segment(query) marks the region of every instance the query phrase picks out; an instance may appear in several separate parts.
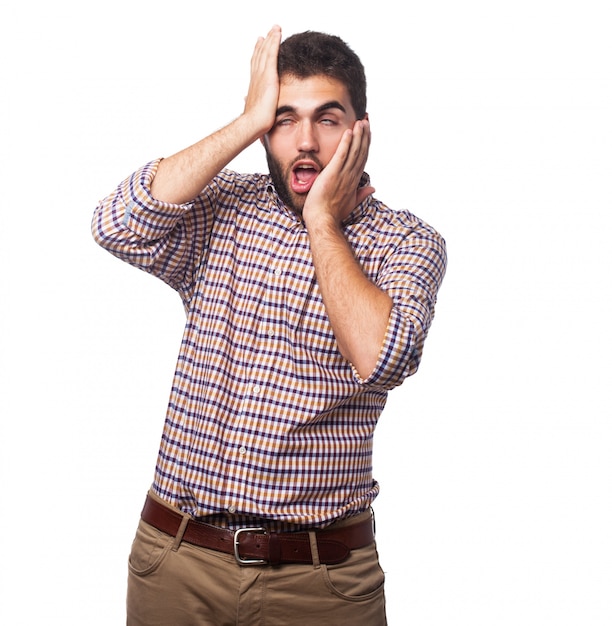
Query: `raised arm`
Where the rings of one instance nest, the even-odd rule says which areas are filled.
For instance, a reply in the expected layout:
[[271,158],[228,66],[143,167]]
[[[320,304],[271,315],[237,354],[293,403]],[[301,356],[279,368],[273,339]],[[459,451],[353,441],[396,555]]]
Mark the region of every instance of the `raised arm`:
[[270,129],[275,120],[279,89],[277,61],[281,37],[281,28],[274,25],[265,38],[259,37],[251,61],[251,79],[243,113],[233,121],[218,131],[187,148],[161,161],[151,187],[151,194],[158,200],[175,204],[181,204],[193,200],[221,169],[225,167],[230,161]]
[[370,281],[363,271],[342,231],[342,222],[358,204],[374,191],[373,187],[357,188],[366,163],[370,140],[369,122],[365,120],[356,121],[353,130],[346,131],[331,161],[318,177],[309,193],[303,211],[303,217],[308,231],[315,270],[328,316],[340,350],[344,357],[352,363],[362,379],[366,379],[374,370],[384,339],[392,306],[392,298]]

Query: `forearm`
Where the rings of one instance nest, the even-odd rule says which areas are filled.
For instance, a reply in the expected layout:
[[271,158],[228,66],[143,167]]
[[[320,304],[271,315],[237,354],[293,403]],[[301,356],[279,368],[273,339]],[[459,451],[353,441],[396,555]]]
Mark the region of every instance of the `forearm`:
[[253,123],[249,117],[244,114],[223,128],[193,145],[161,161],[151,185],[151,194],[158,200],[174,204],[182,204],[192,201],[206,186],[228,163],[256,140],[263,133],[262,128]]
[[203,203],[199,203],[197,208],[161,203],[150,196],[150,186],[159,162],[154,161],[139,169],[119,184],[115,190],[101,201],[96,208],[92,221],[92,234],[98,244],[115,256],[160,278],[178,289],[182,289],[188,276],[193,260],[203,248],[211,220],[211,208]]
[[362,379],[366,379],[375,368],[381,348],[383,344],[392,307],[392,301],[389,295],[372,283],[364,273],[341,229],[332,219],[309,227],[310,246],[317,279],[328,316],[341,353],[355,368]]
[[264,135],[270,128],[274,122],[278,100],[279,84],[277,69],[277,59],[281,36],[281,32],[279,26],[274,26],[265,38],[259,37],[251,61],[251,78],[243,112],[239,117],[218,131],[161,162],[151,188],[151,193],[155,199],[174,204],[182,204],[193,200],[220,171],[233,159],[256,140]]

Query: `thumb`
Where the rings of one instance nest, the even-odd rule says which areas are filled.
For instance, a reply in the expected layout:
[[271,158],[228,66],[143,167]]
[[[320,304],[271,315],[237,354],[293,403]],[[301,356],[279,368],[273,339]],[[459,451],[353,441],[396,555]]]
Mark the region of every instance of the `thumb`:
[[357,189],[357,193],[356,197],[357,205],[358,205],[370,195],[375,192],[375,188],[369,185],[367,186],[361,187]]

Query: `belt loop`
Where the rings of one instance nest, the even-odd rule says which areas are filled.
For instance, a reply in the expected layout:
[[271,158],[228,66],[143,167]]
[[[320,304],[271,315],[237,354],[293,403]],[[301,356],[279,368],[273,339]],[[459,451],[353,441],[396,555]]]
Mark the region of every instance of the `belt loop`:
[[279,565],[281,562],[281,545],[276,532],[272,532],[267,536],[269,536],[268,547],[268,556],[269,554],[268,562],[272,565]]
[[315,531],[308,531],[308,537],[309,535],[311,553],[314,569],[319,569],[321,566],[318,548],[317,536]]
[[183,537],[188,523],[189,523],[190,519],[189,515],[184,515],[178,530],[174,539],[172,550],[176,552],[179,547]]

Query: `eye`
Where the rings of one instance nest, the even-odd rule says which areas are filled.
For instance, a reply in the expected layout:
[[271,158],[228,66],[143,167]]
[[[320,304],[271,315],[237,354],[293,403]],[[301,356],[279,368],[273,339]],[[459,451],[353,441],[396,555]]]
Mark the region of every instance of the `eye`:
[[294,121],[290,118],[282,118],[278,120],[277,120],[275,124],[275,126],[279,127],[283,127],[290,126],[293,122]]

